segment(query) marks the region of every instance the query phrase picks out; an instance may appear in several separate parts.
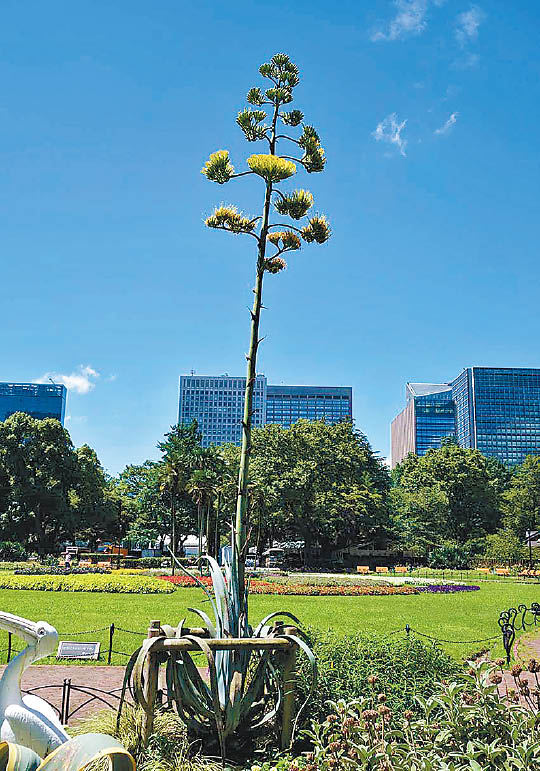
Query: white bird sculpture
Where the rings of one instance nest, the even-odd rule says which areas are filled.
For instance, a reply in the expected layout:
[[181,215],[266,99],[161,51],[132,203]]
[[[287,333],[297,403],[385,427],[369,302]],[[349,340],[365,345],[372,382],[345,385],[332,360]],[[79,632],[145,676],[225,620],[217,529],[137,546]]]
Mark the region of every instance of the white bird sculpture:
[[53,653],[57,645],[58,637],[57,630],[44,621],[35,622],[4,612],[0,612],[0,628],[20,637],[27,643],[27,647],[8,664],[0,680],[0,741],[12,742],[31,749],[43,758],[70,738],[61,724],[53,708],[42,699],[33,695],[21,695],[21,679],[24,671],[32,663]]

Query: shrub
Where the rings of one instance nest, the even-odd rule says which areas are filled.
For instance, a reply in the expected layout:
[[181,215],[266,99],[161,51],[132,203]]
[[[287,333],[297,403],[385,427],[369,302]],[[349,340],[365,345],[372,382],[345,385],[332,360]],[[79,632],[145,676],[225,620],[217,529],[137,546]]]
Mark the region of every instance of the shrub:
[[23,545],[17,542],[7,541],[0,541],[0,560],[8,562],[17,561],[22,561],[26,559],[27,553]]
[[[417,710],[416,696],[431,696],[437,682],[459,672],[461,666],[440,648],[439,644],[423,642],[414,637],[393,637],[371,634],[360,634],[339,636],[331,632],[322,633],[310,631],[309,636],[311,645],[318,662],[319,676],[317,690],[309,703],[302,720],[305,726],[307,718],[322,719],[328,712],[325,703],[329,700],[345,699],[350,700],[363,697],[369,693],[368,676],[376,675],[380,688],[385,691],[388,705],[398,714],[407,709]],[[305,701],[309,679],[308,664],[301,658],[298,683],[300,701]]]
[[[398,714],[388,700],[380,682],[373,683],[367,694],[354,701],[335,701],[329,705],[326,719],[316,722],[305,735],[312,744],[311,756],[297,759],[287,768],[307,769],[311,771],[389,769],[396,771],[418,771],[423,768],[432,771],[486,771],[498,769],[538,769],[540,760],[539,721],[534,712],[504,702],[498,693],[496,684],[498,676],[487,663],[472,665],[471,674],[458,677],[455,682],[439,687],[431,697],[418,699],[419,717],[408,711]],[[388,725],[394,721],[396,725],[393,731],[388,731]],[[272,763],[259,767],[265,769],[276,767]]]
[[465,570],[470,568],[472,560],[471,550],[467,546],[463,546],[456,544],[449,544],[437,548],[432,551],[429,556],[429,567],[440,569],[448,569]]
[[167,594],[175,591],[174,586],[152,577],[144,576],[123,576],[90,574],[49,575],[0,575],[0,589],[13,589],[45,591],[124,593],[151,594]]

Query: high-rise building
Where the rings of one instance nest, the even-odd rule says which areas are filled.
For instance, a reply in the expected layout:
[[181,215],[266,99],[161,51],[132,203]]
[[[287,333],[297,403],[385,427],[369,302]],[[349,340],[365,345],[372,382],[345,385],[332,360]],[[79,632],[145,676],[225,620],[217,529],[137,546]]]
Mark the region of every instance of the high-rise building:
[[266,423],[277,423],[287,429],[299,419],[322,420],[332,424],[344,420],[352,420],[352,387],[308,386],[278,386],[268,385],[267,390],[266,415]]
[[407,384],[407,407],[392,421],[392,467],[402,461],[410,451],[423,456],[429,449],[438,447],[444,437],[454,436],[460,446],[478,449],[487,456],[495,456],[508,465],[520,464],[528,454],[540,454],[540,369],[471,367],[465,369],[452,382],[441,384]]
[[24,412],[37,419],[54,418],[58,420],[63,424],[65,415],[65,411],[67,391],[64,385],[49,383],[40,384],[28,383],[14,383],[2,382],[0,386],[0,422],[16,412]]
[[[186,375],[179,378],[179,404],[178,423],[191,423],[193,419],[197,420],[202,436],[202,445],[233,443],[240,444],[242,439],[242,422],[244,409],[245,377]],[[257,375],[254,389],[252,425],[256,427],[265,424],[267,380],[263,375]]]
[[[217,376],[181,375],[179,386],[179,404],[178,423],[189,423],[196,418],[203,436],[202,445],[229,443],[240,444],[242,439],[242,422],[244,406],[245,378],[231,377],[227,375]],[[258,375],[255,383],[254,396],[253,426],[257,427],[269,423],[276,423],[287,428],[300,419],[318,420],[323,419],[330,424],[343,420],[352,420],[352,387],[286,386],[269,386],[265,375]]]

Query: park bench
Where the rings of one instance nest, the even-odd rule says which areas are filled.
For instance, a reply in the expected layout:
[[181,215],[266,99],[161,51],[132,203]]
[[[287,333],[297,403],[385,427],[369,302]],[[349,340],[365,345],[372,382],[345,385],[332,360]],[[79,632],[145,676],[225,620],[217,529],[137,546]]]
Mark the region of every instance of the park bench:
[[408,568],[405,566],[397,566],[394,568],[394,572],[396,573],[403,574],[408,572]]
[[97,564],[98,568],[110,570],[111,568],[111,563],[108,561],[99,561]]
[[357,568],[357,572],[361,574],[367,574],[371,571],[370,570],[369,566],[363,565],[358,565]]
[[375,572],[378,573],[387,573],[389,572],[389,568],[384,566],[378,566],[375,568]]
[[511,571],[507,568],[496,568],[495,570],[495,574],[501,576],[509,576]]
[[481,568],[477,568],[477,572],[485,574],[491,574],[491,569],[489,568],[485,568],[479,567]]
[[90,561],[84,560],[80,560],[78,566],[82,568],[88,568],[92,567],[92,562]]

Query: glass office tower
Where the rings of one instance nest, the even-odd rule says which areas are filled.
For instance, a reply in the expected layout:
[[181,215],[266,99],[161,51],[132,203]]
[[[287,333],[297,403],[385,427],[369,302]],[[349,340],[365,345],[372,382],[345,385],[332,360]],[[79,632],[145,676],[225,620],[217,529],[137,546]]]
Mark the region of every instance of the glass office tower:
[[352,421],[352,388],[348,387],[290,386],[276,386],[268,385],[267,392],[266,423],[276,423],[287,429],[299,419],[318,420],[323,420],[331,424],[346,420]]
[[430,449],[439,448],[444,437],[455,436],[455,405],[452,399],[452,389],[451,384],[414,383],[407,383],[406,390],[407,407],[400,413],[392,423],[391,431],[392,437],[392,466],[402,461],[410,451],[418,455],[423,455]]
[[[180,377],[178,422],[189,423],[195,418],[203,435],[202,445],[231,443],[239,445],[242,439],[242,423],[244,404],[245,378],[237,378],[226,375],[217,377],[213,376],[184,375]],[[276,423],[287,428],[299,419],[324,420],[330,424],[343,420],[352,420],[352,387],[284,386],[268,385],[265,375],[258,375],[255,383],[253,425],[260,426],[270,423]]]
[[0,383],[0,422],[16,412],[24,412],[37,419],[54,418],[64,424],[67,391],[65,385],[49,384],[17,383],[5,383]]
[[[231,377],[227,375],[217,376],[207,376],[189,375],[180,377],[179,388],[179,423],[191,423],[193,419],[197,420],[202,436],[202,446],[217,445],[228,443],[241,444],[242,438],[242,421],[244,409],[245,378]],[[265,422],[267,381],[263,375],[257,375],[254,390],[252,426],[262,426]]]
[[[429,448],[440,446],[443,436],[455,435],[459,445],[463,447],[476,448],[486,455],[496,457],[507,465],[515,465],[522,462],[527,454],[540,454],[540,369],[471,367],[465,369],[450,383],[437,386],[438,395],[446,402],[447,414],[436,413],[434,393],[428,396],[432,403],[427,410],[431,415],[424,414],[417,392],[418,384],[407,384],[408,402],[411,391],[413,402],[413,409],[409,403],[392,424],[392,466],[400,463],[409,451],[423,456]],[[433,433],[429,421],[434,421],[437,425]],[[452,407],[454,411],[454,424],[453,429],[451,415]],[[438,441],[436,435],[439,429],[441,434]],[[425,441],[418,441],[421,433]]]

